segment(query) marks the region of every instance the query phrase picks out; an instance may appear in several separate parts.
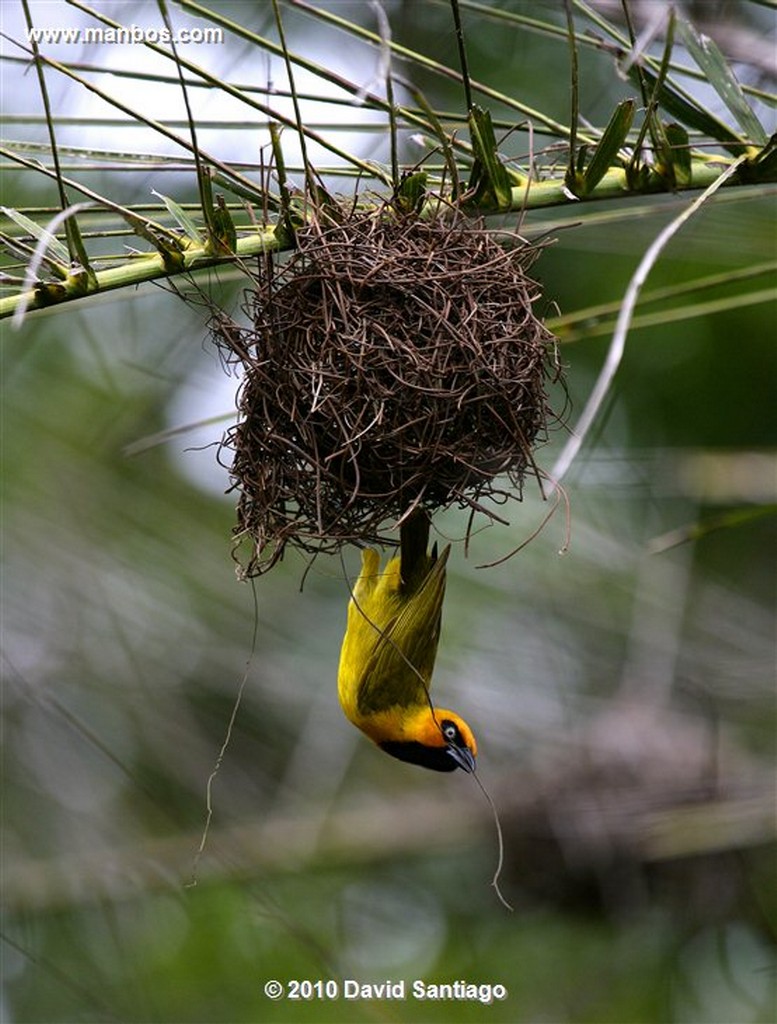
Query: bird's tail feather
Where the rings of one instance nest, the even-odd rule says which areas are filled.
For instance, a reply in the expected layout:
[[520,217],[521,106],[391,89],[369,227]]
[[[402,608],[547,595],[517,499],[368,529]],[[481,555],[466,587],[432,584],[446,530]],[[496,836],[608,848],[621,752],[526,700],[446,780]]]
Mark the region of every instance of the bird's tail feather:
[[400,529],[400,549],[401,555],[400,572],[403,585],[411,589],[420,584],[429,569],[430,559],[427,552],[431,520],[426,510],[420,508],[413,511],[402,523]]

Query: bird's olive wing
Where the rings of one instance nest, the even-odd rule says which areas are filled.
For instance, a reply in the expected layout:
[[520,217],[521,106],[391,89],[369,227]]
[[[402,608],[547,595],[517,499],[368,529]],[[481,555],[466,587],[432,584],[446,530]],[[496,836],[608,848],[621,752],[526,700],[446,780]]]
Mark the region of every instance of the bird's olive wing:
[[397,613],[384,627],[365,665],[362,682],[359,688],[358,707],[360,713],[365,715],[396,706],[409,706],[426,703],[438,645],[445,585],[445,573],[446,551],[434,564],[416,592],[405,596]]

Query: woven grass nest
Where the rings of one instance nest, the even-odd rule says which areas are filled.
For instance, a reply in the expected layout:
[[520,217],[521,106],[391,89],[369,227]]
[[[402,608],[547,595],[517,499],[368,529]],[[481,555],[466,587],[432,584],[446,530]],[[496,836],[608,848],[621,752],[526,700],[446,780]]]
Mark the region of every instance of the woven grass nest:
[[243,378],[238,396],[239,421],[223,441],[232,456],[231,477],[239,493],[236,539],[244,575],[257,575],[275,564],[288,544],[307,553],[339,550],[344,544],[397,543],[381,533],[416,505],[432,512],[455,504],[483,511],[483,498],[520,496],[525,473],[534,468],[532,449],[545,437],[550,414],[545,385],[559,373],[553,337],[531,310],[541,291],[527,273],[539,249],[512,236],[501,242],[481,225],[460,218],[426,219],[386,209],[367,215],[319,215],[296,232],[296,250],[278,270],[268,258],[266,273],[256,276],[244,310],[252,325],[243,329],[222,315],[212,321],[214,336],[242,366]]

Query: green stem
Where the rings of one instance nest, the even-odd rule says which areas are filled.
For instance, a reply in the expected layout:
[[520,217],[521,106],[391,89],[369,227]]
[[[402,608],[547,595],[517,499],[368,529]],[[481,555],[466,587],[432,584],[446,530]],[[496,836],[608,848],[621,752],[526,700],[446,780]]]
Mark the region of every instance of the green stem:
[[[157,253],[148,254],[138,257],[127,263],[100,271],[95,274],[95,286],[86,293],[92,295],[134,286],[146,282],[175,277],[201,269],[234,262],[235,256],[215,256],[203,246],[193,246],[181,253],[181,269],[173,274],[166,268],[162,255]],[[79,290],[75,281],[68,281],[56,284],[56,297],[34,290],[0,299],[0,319],[11,316],[21,304],[29,311],[60,304],[85,297],[82,285]],[[236,246],[236,258],[246,258],[279,248],[274,227],[268,227],[261,233],[238,239]]]
[[[665,184],[656,174],[640,189],[629,189],[625,170],[612,168],[604,176],[593,191],[582,200],[571,199],[563,177],[520,185],[512,189],[512,209],[516,211],[538,209],[556,206],[572,206],[579,202],[617,198],[633,195],[666,192]],[[141,256],[121,265],[96,272],[94,285],[86,294],[92,294],[136,285],[143,282],[162,279],[229,262],[229,257],[215,256],[199,246],[191,246],[182,252],[180,270],[173,272],[165,264],[161,254],[157,253]],[[57,285],[56,295],[34,291],[0,298],[0,318],[11,316],[20,304],[32,310],[85,297],[83,287],[67,281]],[[726,158],[711,160],[694,159],[689,183],[676,191],[698,190],[706,188],[716,181],[732,162]],[[275,234],[275,226],[269,226],[260,232],[238,239],[236,257],[243,258],[270,251],[280,250],[282,246]],[[739,184],[735,178],[726,182],[727,188]],[[473,212],[481,215],[496,211],[479,209]],[[435,202],[430,205],[436,215],[439,204]]]

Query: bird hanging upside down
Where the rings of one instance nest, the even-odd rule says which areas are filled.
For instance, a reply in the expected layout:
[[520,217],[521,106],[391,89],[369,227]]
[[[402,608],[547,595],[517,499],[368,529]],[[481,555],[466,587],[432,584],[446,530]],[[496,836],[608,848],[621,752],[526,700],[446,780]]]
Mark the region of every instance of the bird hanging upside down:
[[452,771],[459,767],[473,773],[477,746],[470,727],[454,712],[433,706],[429,692],[439,638],[449,545],[438,558],[436,545],[427,552],[430,523],[427,513],[419,511],[412,513],[400,527],[400,553],[381,570],[379,553],[372,548],[362,551],[362,567],[349,604],[347,624],[338,670],[338,694],[345,716],[389,755],[437,771]]

